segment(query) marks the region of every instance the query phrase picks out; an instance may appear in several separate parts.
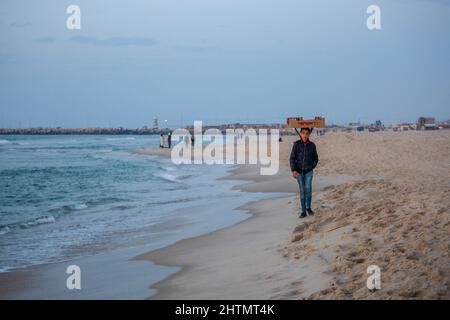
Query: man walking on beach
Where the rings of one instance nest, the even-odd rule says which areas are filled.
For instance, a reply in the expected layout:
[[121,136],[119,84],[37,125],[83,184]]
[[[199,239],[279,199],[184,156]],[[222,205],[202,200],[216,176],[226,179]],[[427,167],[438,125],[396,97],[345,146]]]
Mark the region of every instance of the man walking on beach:
[[160,148],[164,148],[164,136],[161,132],[160,137]]
[[302,128],[300,132],[300,140],[296,141],[293,146],[290,157],[290,165],[293,178],[297,179],[300,191],[300,195],[301,211],[300,218],[304,218],[308,215],[312,215],[315,213],[311,210],[312,194],[312,187],[313,169],[318,165],[318,156],[315,144],[309,140],[311,129],[307,128]]

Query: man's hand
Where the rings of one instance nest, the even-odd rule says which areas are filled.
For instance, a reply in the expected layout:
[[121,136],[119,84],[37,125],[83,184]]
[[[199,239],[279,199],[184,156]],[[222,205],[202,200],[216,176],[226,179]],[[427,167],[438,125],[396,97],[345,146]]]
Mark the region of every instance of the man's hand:
[[298,177],[299,173],[296,171],[292,171],[292,177],[296,179]]

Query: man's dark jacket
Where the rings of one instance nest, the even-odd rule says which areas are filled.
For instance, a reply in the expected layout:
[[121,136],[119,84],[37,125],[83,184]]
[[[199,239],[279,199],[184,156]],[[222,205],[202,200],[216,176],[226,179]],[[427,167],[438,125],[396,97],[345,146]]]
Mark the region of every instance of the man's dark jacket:
[[296,171],[299,173],[307,173],[315,168],[319,160],[315,144],[308,140],[306,144],[300,139],[294,143],[291,153],[290,158],[290,163],[291,171]]

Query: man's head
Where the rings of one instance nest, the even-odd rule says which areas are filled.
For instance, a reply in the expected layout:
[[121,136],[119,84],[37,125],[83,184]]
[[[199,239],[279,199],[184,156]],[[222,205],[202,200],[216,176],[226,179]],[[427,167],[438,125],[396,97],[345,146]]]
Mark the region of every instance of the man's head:
[[311,129],[309,128],[301,128],[300,132],[300,136],[303,142],[304,142],[308,141],[311,131]]

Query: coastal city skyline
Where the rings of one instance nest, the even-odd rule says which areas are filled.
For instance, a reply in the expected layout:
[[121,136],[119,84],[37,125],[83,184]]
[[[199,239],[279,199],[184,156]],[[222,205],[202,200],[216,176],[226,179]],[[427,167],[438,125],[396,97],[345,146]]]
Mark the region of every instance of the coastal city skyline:
[[[86,121],[84,125],[76,126],[62,126],[55,122],[44,125],[39,125],[35,126],[31,125],[31,121],[25,122],[19,121],[18,126],[10,126],[0,123],[0,129],[21,129],[44,128],[77,129],[77,128],[92,129],[98,128],[132,130],[169,129],[184,128],[191,127],[195,121],[202,121],[205,126],[216,127],[220,127],[237,125],[248,126],[258,126],[262,125],[273,126],[284,126],[288,117],[284,118],[267,120],[259,118],[245,118],[241,117],[221,119],[216,118],[208,119],[196,119],[191,122],[181,120],[167,119],[162,120],[154,116],[140,125],[129,127],[109,121],[106,125],[102,126]],[[379,122],[383,123],[385,126],[390,127],[403,124],[415,124],[420,117],[427,117],[431,115],[425,113],[417,118],[413,119],[403,119],[403,121],[384,121],[381,117],[372,119],[361,120],[361,118],[344,120],[340,122],[327,119],[327,127],[337,126],[345,128],[353,126],[356,124],[363,126],[369,126]],[[449,125],[450,119],[445,118],[441,119],[431,116],[437,124],[442,124]],[[309,118],[314,118],[314,115]]]

